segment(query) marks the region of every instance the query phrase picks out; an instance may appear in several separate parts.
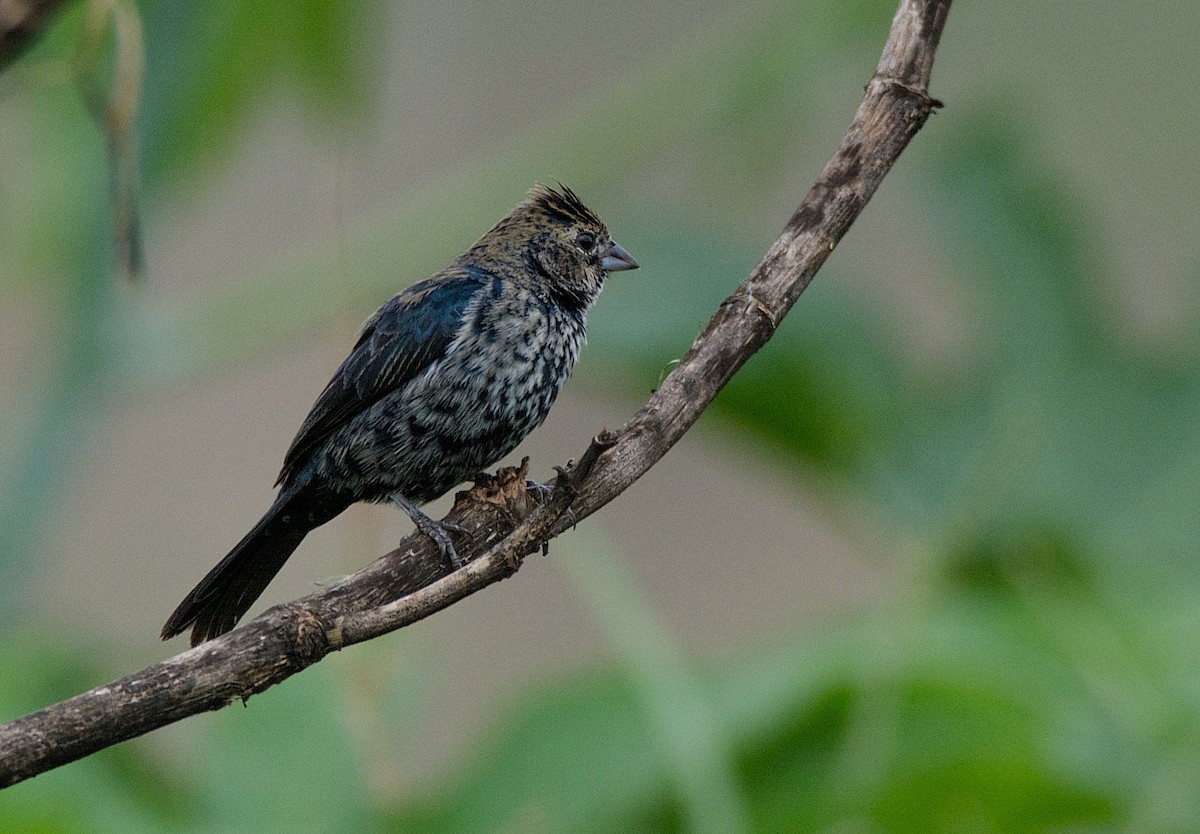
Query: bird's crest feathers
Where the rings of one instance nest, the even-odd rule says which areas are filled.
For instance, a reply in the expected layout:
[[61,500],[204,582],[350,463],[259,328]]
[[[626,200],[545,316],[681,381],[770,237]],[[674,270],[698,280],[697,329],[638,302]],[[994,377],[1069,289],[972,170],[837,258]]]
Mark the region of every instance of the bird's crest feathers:
[[560,182],[557,188],[538,183],[530,191],[525,205],[531,209],[544,215],[549,219],[567,225],[580,224],[599,228],[603,228],[604,224],[596,214],[584,204],[572,189]]

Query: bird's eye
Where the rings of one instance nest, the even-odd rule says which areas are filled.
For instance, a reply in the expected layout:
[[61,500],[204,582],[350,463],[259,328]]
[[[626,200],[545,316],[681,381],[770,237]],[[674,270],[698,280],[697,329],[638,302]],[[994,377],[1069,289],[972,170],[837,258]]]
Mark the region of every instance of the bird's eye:
[[594,235],[587,232],[582,232],[577,238],[577,245],[585,253],[590,252],[593,250],[596,244],[596,239]]

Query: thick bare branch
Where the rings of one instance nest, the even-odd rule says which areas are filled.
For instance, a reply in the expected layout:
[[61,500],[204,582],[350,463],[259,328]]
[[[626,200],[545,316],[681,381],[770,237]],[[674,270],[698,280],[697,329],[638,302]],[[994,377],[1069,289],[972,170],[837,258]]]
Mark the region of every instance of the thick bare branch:
[[650,399],[621,430],[596,438],[578,464],[561,471],[547,500],[538,502],[525,492],[525,468],[504,470],[460,495],[447,519],[468,529],[456,550],[471,562],[452,574],[434,545],[418,535],[348,579],[309,597],[272,609],[230,633],[125,678],[0,726],[0,785],[8,785],[195,713],[218,708],[255,694],[320,660],[327,653],[415,622],[492,583],[511,575],[525,555],[610,501],[643,474],[677,442],[737,370],[764,345],[868,201],[896,159],[938,104],[927,92],[931,66],[951,0],[902,0],[876,71],[843,142],[781,234],[746,281],[722,303],[708,325]]

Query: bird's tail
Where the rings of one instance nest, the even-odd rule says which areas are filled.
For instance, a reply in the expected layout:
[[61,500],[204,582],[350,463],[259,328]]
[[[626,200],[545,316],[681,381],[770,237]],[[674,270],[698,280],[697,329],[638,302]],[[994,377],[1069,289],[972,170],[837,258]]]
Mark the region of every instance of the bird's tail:
[[350,502],[331,494],[284,488],[266,513],[225,558],[212,569],[182,601],[163,626],[161,637],[166,640],[192,627],[190,642],[193,646],[231,630],[264,590],[309,532],[339,514]]

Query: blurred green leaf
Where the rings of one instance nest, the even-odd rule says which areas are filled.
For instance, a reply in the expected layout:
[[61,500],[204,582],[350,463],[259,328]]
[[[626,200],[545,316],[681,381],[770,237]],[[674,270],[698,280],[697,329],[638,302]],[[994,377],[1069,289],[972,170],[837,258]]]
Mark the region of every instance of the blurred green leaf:
[[1104,357],[1107,325],[1096,280],[1103,277],[1103,263],[1078,199],[1035,148],[1029,118],[1020,106],[1006,102],[977,105],[934,140],[938,147],[938,171],[928,173],[936,198],[930,202],[964,266],[964,277],[987,294],[983,300],[991,309],[986,321],[990,358],[1008,368],[1059,370],[1055,363],[1083,356]]
[[62,240],[58,266],[72,281],[45,294],[54,306],[43,327],[52,335],[42,356],[40,385],[15,402],[3,404],[5,439],[14,451],[0,474],[0,604],[0,623],[15,613],[14,601],[31,569],[30,554],[54,520],[55,499],[66,475],[71,472],[88,429],[96,401],[102,394],[109,362],[113,359],[112,303],[113,293],[106,258],[89,256],[103,250],[108,230],[101,186],[80,170],[75,186],[91,186],[93,216],[84,219],[75,239]]
[[[732,380],[715,402],[713,410],[808,464],[848,476],[866,460],[887,451],[912,419],[912,397],[904,385],[904,371],[898,364],[879,322],[823,284],[807,292],[804,305],[789,316],[779,335]],[[823,275],[826,284],[836,285],[836,275]]]
[[394,829],[415,832],[460,832],[506,830],[584,831],[618,831],[619,824],[660,806],[668,792],[668,782],[659,753],[643,741],[652,730],[645,722],[635,690],[620,676],[607,671],[552,685],[521,699],[521,703],[480,746],[472,768],[442,792],[395,814]]
[[[1023,832],[1082,828],[1107,830],[1142,815],[1156,819],[1179,813],[1178,804],[1143,800],[1173,758],[1154,739],[1167,726],[1181,727],[1167,710],[1168,725],[1130,726],[1122,709],[1112,710],[1114,687],[1161,695],[1172,687],[1154,674],[1116,664],[1111,650],[1093,652],[1076,638],[1106,632],[1127,644],[1147,627],[1141,619],[1112,619],[1086,584],[1066,588],[1064,595],[1033,577],[1028,588],[969,584],[857,624],[785,643],[746,660],[722,664],[702,678],[704,691],[737,751],[737,777],[757,831],[822,831],[840,825],[890,832],[985,830]],[[459,779],[429,802],[396,818],[401,830],[466,831],[498,827],[606,831],[636,817],[646,831],[679,831],[681,809],[671,797],[668,760],[648,754],[636,686],[591,675],[541,687],[521,697]],[[554,776],[525,784],[502,776],[535,767]],[[1056,572],[1078,557],[1061,554],[1050,560]],[[1194,744],[1196,721],[1187,720],[1187,744]],[[608,803],[598,803],[591,791],[605,792]]]
[[658,618],[632,575],[622,566],[615,547],[603,539],[593,525],[585,523],[580,538],[572,537],[567,554],[560,554],[556,564],[564,569],[604,632],[638,690],[643,710],[655,733],[650,741],[663,751],[689,831],[731,834],[748,830],[745,806],[731,774],[731,751],[715,713],[681,648],[670,639],[667,627]]
[[201,830],[221,831],[239,829],[261,832],[293,832],[300,829],[326,832],[361,832],[375,829],[379,822],[367,799],[367,781],[350,743],[350,733],[344,715],[345,705],[332,684],[343,667],[336,657],[320,666],[250,699],[244,707],[235,705],[212,717],[194,755],[188,781],[195,802],[191,814]]

